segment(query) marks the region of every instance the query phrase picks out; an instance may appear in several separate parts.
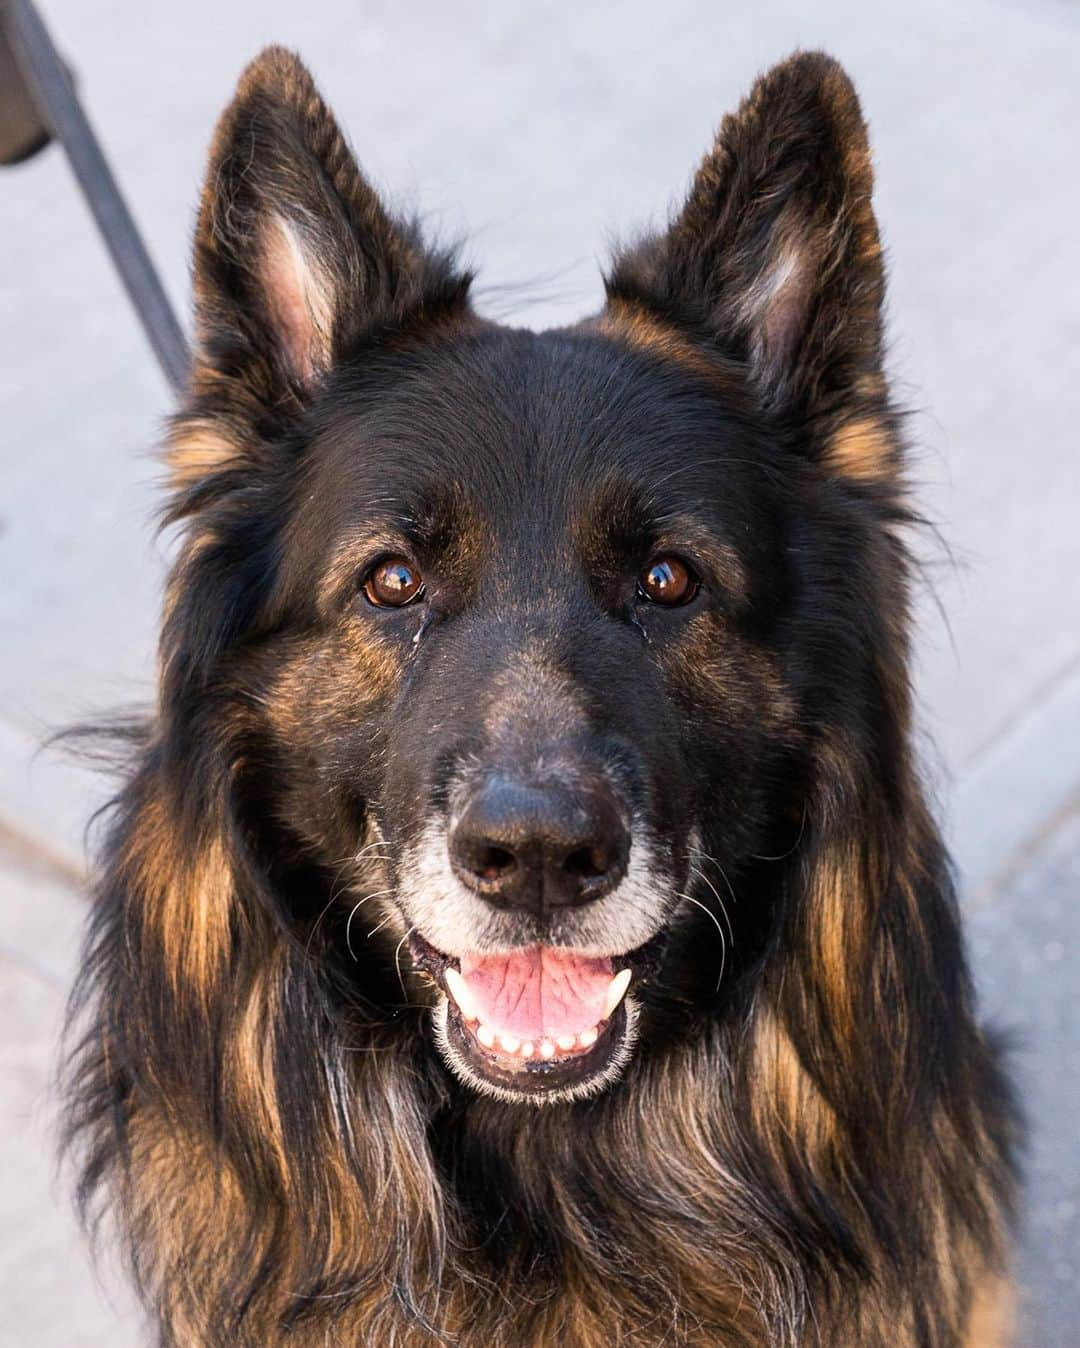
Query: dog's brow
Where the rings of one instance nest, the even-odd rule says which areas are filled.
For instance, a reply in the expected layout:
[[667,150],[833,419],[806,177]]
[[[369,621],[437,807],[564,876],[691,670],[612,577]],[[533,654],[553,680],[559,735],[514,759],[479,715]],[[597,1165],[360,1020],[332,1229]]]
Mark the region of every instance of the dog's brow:
[[672,551],[676,553],[689,550],[695,558],[704,563],[715,579],[734,600],[742,603],[749,595],[749,580],[745,566],[735,547],[719,538],[705,527],[696,518],[680,515],[665,515],[653,541],[657,552]]
[[388,522],[380,526],[376,525],[360,530],[351,531],[335,545],[319,582],[317,600],[320,608],[330,608],[336,597],[353,584],[364,564],[375,560],[381,554],[411,550],[412,540],[407,529],[392,527]]
[[422,559],[438,556],[442,569],[461,579],[475,561],[483,546],[482,523],[475,508],[455,489],[438,488],[421,494],[414,503],[384,501],[379,511],[352,528],[334,545],[318,586],[319,607],[332,607],[336,597],[353,584],[359,569],[382,553],[406,552]]
[[618,565],[645,561],[644,552],[691,553],[711,574],[714,580],[738,603],[744,602],[749,592],[749,579],[745,565],[736,548],[718,535],[696,515],[680,510],[656,510],[650,500],[651,490],[638,484],[610,481],[603,485],[579,517],[576,540],[584,555],[611,560],[616,556]]

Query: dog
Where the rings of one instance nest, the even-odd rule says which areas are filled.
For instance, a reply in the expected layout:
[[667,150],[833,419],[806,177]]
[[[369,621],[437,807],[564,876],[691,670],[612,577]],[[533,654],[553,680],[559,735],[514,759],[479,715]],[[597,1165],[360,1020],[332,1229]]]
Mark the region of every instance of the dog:
[[621,250],[610,266],[601,314],[543,335],[486,322],[470,307],[468,271],[381,203],[297,57],[271,47],[248,68],[214,136],[194,244],[195,344],[190,384],[169,432],[169,522],[181,535],[164,602],[157,709],[129,734],[130,763],[102,849],[68,1062],[68,1145],[80,1158],[83,1213],[113,1219],[163,1345],[724,1345],[730,1348],[986,1348],[1006,1341],[1010,1241],[1021,1130],[999,1044],[976,1023],[950,866],[913,761],[908,671],[911,506],[900,416],[883,374],[883,270],[866,129],[852,82],[829,56],[801,52],[766,73],[720,129],[669,229]]

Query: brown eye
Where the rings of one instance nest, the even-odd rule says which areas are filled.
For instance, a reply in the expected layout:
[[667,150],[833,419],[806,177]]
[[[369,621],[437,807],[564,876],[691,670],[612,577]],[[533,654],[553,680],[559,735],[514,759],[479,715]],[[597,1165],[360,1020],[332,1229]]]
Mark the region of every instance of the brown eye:
[[379,607],[403,607],[418,597],[423,592],[423,580],[419,571],[402,557],[387,557],[376,563],[365,577],[362,588],[365,596],[372,605]]
[[674,556],[662,556],[654,559],[639,576],[638,585],[639,594],[650,602],[667,606],[675,606],[689,602],[697,594],[698,580],[686,564]]

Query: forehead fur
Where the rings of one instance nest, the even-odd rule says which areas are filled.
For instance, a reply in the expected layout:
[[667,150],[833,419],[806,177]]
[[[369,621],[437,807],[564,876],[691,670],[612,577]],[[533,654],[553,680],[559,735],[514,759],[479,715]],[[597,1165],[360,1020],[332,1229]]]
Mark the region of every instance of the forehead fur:
[[680,496],[679,477],[692,479],[696,466],[716,467],[766,440],[746,408],[745,388],[730,371],[691,367],[665,353],[586,330],[541,334],[488,327],[402,353],[341,368],[310,418],[306,472],[341,487],[350,482],[362,485],[389,504],[394,493],[459,486],[490,497],[493,504],[543,489],[548,505],[616,472],[656,493],[657,506]]

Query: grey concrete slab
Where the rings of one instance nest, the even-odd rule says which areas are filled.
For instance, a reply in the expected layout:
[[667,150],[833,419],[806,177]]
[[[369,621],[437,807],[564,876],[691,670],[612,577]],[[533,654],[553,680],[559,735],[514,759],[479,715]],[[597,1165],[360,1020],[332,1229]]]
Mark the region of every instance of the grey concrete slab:
[[73,979],[86,904],[83,898],[9,840],[0,840],[0,1136],[0,1229],[5,1234],[0,1246],[0,1342],[23,1348],[117,1348],[147,1342],[131,1293],[106,1253],[96,1268],[73,1214],[67,1177],[59,1177],[56,1164],[57,1109],[54,1072],[67,989]]
[[1074,747],[1080,740],[1080,667],[1075,667],[1045,689],[1038,690],[1009,726],[968,765],[951,796],[946,816],[948,840],[955,856],[966,866],[966,892],[972,902],[999,883],[1014,864],[1017,852],[1025,852],[1033,821],[1051,821],[1078,792]]
[[69,875],[20,840],[0,832],[0,956],[65,996],[75,977],[88,909],[86,896]]
[[1022,1348],[1069,1348],[1080,1343],[1080,1001],[1076,994],[1076,966],[1080,956],[1080,809],[1021,867],[1001,893],[970,916],[971,951],[985,1014],[1012,1037],[1020,1097],[1031,1129],[1020,1278],[1026,1290],[1026,1331],[1018,1341]]

